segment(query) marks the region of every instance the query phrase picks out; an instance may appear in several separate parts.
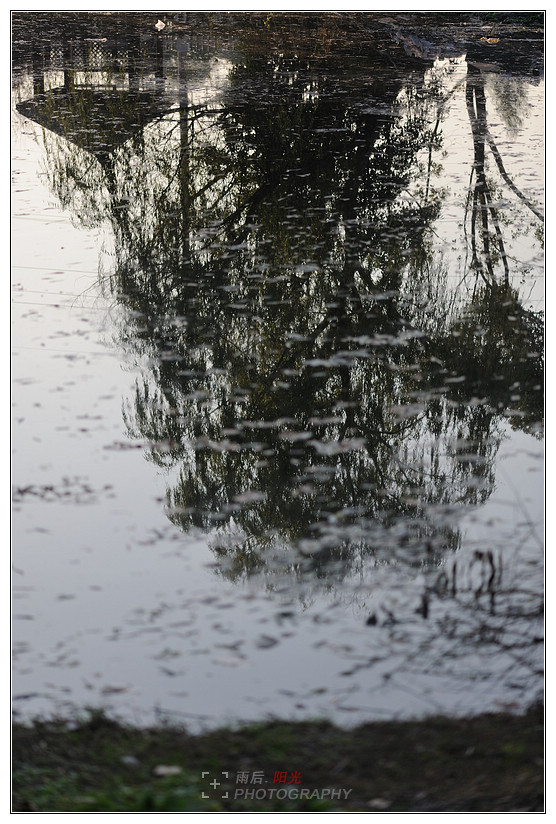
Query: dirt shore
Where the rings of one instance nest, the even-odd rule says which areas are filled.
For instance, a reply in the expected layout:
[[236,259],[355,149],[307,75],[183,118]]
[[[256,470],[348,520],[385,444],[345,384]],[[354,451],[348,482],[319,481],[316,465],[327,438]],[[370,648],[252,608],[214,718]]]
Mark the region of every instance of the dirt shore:
[[[435,717],[417,721],[372,723],[343,731],[324,721],[293,723],[278,721],[192,735],[178,728],[139,729],[124,726],[95,711],[82,722],[36,722],[31,726],[16,724],[13,731],[13,812],[129,812],[133,811],[190,812],[294,811],[301,812],[416,812],[427,811],[464,812],[539,812],[544,810],[543,707],[533,707],[526,715],[490,714],[464,719]],[[213,787],[209,782],[216,778],[220,783]]]

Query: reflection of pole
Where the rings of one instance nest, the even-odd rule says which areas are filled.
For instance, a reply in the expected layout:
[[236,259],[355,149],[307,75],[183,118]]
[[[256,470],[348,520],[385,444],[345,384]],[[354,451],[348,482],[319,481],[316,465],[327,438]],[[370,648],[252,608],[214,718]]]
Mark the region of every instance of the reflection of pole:
[[184,258],[188,258],[190,251],[190,163],[188,93],[186,58],[189,45],[186,40],[182,48],[178,48],[178,72],[179,94],[180,144],[179,169],[180,199],[182,218],[182,252]]
[[138,92],[140,85],[140,73],[139,69],[140,51],[140,39],[139,36],[133,38],[129,45],[127,59],[127,67],[129,82],[129,88],[130,92]]
[[66,41],[64,44],[64,48],[63,52],[64,56],[64,64],[63,68],[64,80],[64,91],[68,94],[72,92],[75,86],[75,72],[73,68],[73,43]]
[[44,66],[42,49],[37,48],[33,48],[32,53],[33,86],[33,92],[34,96],[43,95],[45,91],[44,80]]
[[163,57],[163,39],[158,32],[155,39],[155,85],[157,91],[164,91],[164,80]]

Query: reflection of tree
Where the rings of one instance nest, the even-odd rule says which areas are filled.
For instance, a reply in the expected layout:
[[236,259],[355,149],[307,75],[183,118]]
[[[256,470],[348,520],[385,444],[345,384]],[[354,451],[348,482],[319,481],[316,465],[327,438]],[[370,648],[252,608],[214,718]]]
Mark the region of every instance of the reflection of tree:
[[[501,436],[500,414],[512,407],[515,425],[533,426],[541,415],[539,319],[521,308],[517,295],[494,279],[495,243],[508,275],[509,264],[484,172],[486,117],[480,82],[468,82],[475,148],[474,236],[480,237],[489,285],[475,295],[465,313],[440,315],[434,299],[420,300],[441,286],[444,270],[434,266],[428,231],[440,208],[430,179],[432,150],[441,144],[435,89],[415,82],[381,81],[379,66],[358,64],[355,72],[340,70],[332,58],[317,71],[310,61],[277,56],[251,58],[230,72],[230,86],[213,105],[194,101],[189,93],[187,61],[179,57],[179,102],[98,162],[72,145],[50,150],[51,182],[68,203],[77,187],[95,203],[97,219],[109,218],[115,235],[114,290],[131,311],[121,342],[152,365],[124,412],[129,434],[151,444],[150,459],[176,475],[168,493],[168,516],[183,528],[219,529],[219,552],[232,558],[232,576],[265,565],[270,555],[294,544],[323,575],[334,560],[347,571],[358,554],[419,564],[459,545],[453,507],[484,502],[493,486],[495,456]],[[420,165],[428,147],[429,168]]]
[[[463,461],[463,446],[447,468],[441,455],[447,450],[442,439],[450,427],[439,422],[452,416],[441,397],[429,424],[424,403],[414,415],[412,397],[421,388],[416,371],[423,351],[418,332],[401,316],[397,298],[407,260],[423,249],[424,227],[436,214],[435,198],[419,202],[398,199],[418,173],[415,157],[432,134],[420,112],[427,102],[409,94],[405,117],[387,118],[337,107],[333,92],[301,72],[262,71],[258,65],[256,96],[266,102],[262,110],[232,102],[230,116],[224,120],[228,159],[235,156],[234,171],[250,184],[217,231],[220,244],[228,232],[235,253],[212,270],[219,253],[211,249],[211,265],[181,268],[184,281],[172,309],[183,320],[177,333],[165,331],[164,342],[171,357],[158,366],[155,390],[148,382],[141,386],[126,418],[131,433],[158,443],[170,438],[169,451],[153,453],[153,460],[181,465],[178,482],[169,494],[170,518],[184,526],[233,525],[238,537],[229,546],[247,569],[262,562],[262,553],[280,536],[281,542],[301,541],[304,550],[336,559],[349,555],[358,535],[365,534],[366,551],[392,545],[389,528],[398,523],[397,544],[440,548],[458,541],[448,526],[437,530],[424,513],[427,505],[479,500],[489,485],[489,461]],[[457,430],[458,443],[483,441],[488,456],[499,438],[488,422],[482,432],[466,431],[464,421]],[[247,79],[238,72],[234,80],[243,91]],[[299,104],[308,88],[313,91],[304,107]],[[432,457],[424,452],[433,435]]]
[[518,188],[507,173],[503,160],[488,127],[487,112],[484,78],[480,70],[472,62],[468,66],[466,89],[466,100],[473,138],[474,160],[469,189],[470,239],[473,267],[481,276],[486,283],[496,283],[495,266],[499,263],[503,266],[505,286],[510,283],[510,263],[506,249],[502,229],[502,220],[494,200],[492,188],[487,179],[486,168],[486,147],[489,147],[501,177],[510,190],[524,203],[539,220],[543,220],[541,212]]
[[[516,188],[488,128],[483,79],[470,68],[466,89],[473,136],[474,166],[469,206],[475,280],[460,290],[450,288],[451,262],[439,255],[430,231],[439,213],[441,196],[434,188],[434,159],[442,142],[442,96],[408,72],[384,78],[378,63],[336,64],[333,56],[300,59],[262,48],[237,64],[215,100],[208,102],[194,95],[190,65],[182,53],[175,60],[179,90],[169,108],[137,78],[136,88],[107,95],[69,82],[62,94],[46,94],[46,130],[58,120],[55,138],[46,133],[47,169],[53,190],[82,225],[111,224],[115,256],[107,286],[128,312],[118,340],[144,367],[134,395],[123,405],[127,432],[144,445],[147,458],[168,476],[167,515],[180,529],[208,531],[219,573],[235,580],[263,571],[267,587],[285,575],[302,579],[304,597],[314,589],[332,590],[335,602],[350,600],[368,623],[369,642],[355,643],[348,654],[355,669],[380,665],[384,675],[403,679],[432,665],[435,677],[456,668],[459,656],[477,672],[481,653],[513,658],[519,666],[503,675],[516,684],[541,645],[538,575],[526,553],[515,577],[505,550],[460,539],[459,514],[487,500],[495,486],[496,457],[506,424],[535,433],[542,418],[542,318],[524,307],[514,286],[515,266],[503,236],[510,222],[486,172],[487,155],[523,211],[534,206]],[[209,56],[195,69],[208,77],[213,67]]]
[[[227,232],[235,254],[222,261],[216,248],[208,249],[210,264],[181,266],[182,284],[173,300],[173,312],[185,319],[177,333],[166,330],[163,343],[173,356],[159,365],[154,399],[148,383],[139,390],[129,424],[133,432],[159,442],[169,435],[163,409],[176,409],[170,460],[183,462],[179,483],[171,495],[173,517],[180,522],[206,527],[221,519],[239,521],[248,535],[267,536],[277,532],[291,540],[304,536],[315,523],[342,515],[342,523],[351,524],[364,512],[368,520],[380,512],[404,512],[405,469],[396,482],[388,474],[396,428],[407,426],[385,411],[386,384],[392,384],[392,402],[400,400],[396,376],[382,356],[374,355],[375,348],[394,340],[393,349],[411,344],[412,332],[405,328],[392,300],[381,300],[384,289],[396,289],[407,254],[424,230],[416,217],[434,213],[434,207],[390,201],[391,191],[403,191],[413,175],[407,160],[421,149],[426,127],[417,117],[409,118],[407,127],[369,115],[356,119],[356,128],[346,129],[354,113],[336,108],[315,85],[310,104],[298,105],[309,82],[300,72],[291,84],[267,69],[268,84],[256,93],[267,103],[258,115],[234,101],[223,128],[228,144],[226,167],[249,186],[235,186],[236,206],[218,231],[219,244]],[[362,399],[372,392],[378,397],[362,413]],[[362,482],[370,486],[365,506],[359,500]],[[381,148],[373,168],[368,160],[377,141]],[[140,304],[152,318],[153,308]],[[318,134],[316,151],[310,138]]]
[[454,398],[463,401],[471,398],[486,399],[490,411],[506,413],[514,426],[535,432],[543,418],[543,339],[544,331],[542,314],[523,308],[515,290],[503,284],[489,284],[476,292],[464,315],[452,325],[449,336],[434,350],[450,367],[451,374],[465,376],[465,381],[455,384],[451,391]]

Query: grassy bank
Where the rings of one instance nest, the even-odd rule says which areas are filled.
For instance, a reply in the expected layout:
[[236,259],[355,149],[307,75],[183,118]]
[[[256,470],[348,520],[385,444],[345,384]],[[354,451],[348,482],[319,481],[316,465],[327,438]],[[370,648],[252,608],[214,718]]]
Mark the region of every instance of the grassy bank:
[[213,812],[270,811],[324,812],[343,811],[428,811],[543,811],[544,783],[543,752],[543,709],[536,707],[523,716],[492,714],[466,719],[430,718],[423,721],[370,723],[351,730],[341,730],[325,722],[271,722],[193,736],[177,728],[137,729],[119,724],[96,712],[80,723],[36,722],[30,726],[15,724],[13,731],[13,810],[74,812],[189,811]]

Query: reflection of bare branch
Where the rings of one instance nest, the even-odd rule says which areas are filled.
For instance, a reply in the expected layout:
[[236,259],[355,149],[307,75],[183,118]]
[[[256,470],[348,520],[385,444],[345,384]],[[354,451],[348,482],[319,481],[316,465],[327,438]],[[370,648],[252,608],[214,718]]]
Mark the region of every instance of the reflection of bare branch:
[[476,187],[473,192],[471,215],[471,230],[470,234],[471,238],[472,256],[472,264],[476,270],[480,273],[484,280],[488,283],[484,273],[483,268],[478,256],[476,240],[476,223],[478,208],[478,202],[479,194]]
[[261,185],[253,194],[249,196],[247,200],[239,205],[233,213],[226,218],[225,225],[230,225],[236,222],[240,218],[241,214],[248,210],[247,215],[247,220],[252,216],[254,207],[258,205],[263,200],[265,196],[269,195],[276,189],[280,182],[280,178],[277,175]]
[[[166,196],[175,180],[183,173],[183,159],[188,157],[193,140],[191,138],[185,147],[180,148],[179,158],[173,173],[169,178],[167,184],[156,200],[157,205],[161,203]],[[189,117],[186,108],[181,108],[173,111],[179,112],[180,119],[169,128],[165,136],[166,142],[169,142],[169,138],[177,128],[182,128],[182,117],[186,117],[190,126],[193,126],[193,121],[203,116],[204,112],[199,113],[193,117]]]
[[485,260],[488,271],[492,281],[495,281],[495,275],[492,263],[492,258],[490,246],[490,240],[488,218],[488,199],[486,186],[486,182],[478,192],[479,198],[478,197],[480,211],[483,247],[485,255]]
[[[469,185],[471,190],[474,172],[475,176],[475,185],[473,189],[471,216],[471,234],[472,264],[486,282],[484,270],[479,258],[476,239],[477,217],[480,212],[481,224],[481,236],[485,263],[491,282],[495,282],[494,259],[491,247],[491,232],[489,228],[489,217],[492,222],[499,254],[504,270],[504,283],[508,285],[510,276],[508,260],[497,209],[493,203],[485,171],[485,145],[487,138],[505,182],[523,199],[525,198],[517,189],[508,177],[497,149],[488,132],[486,100],[483,80],[479,72],[470,68],[467,81],[466,102],[473,136],[474,158],[473,169]],[[469,198],[466,208],[466,219],[468,210]]]
[[535,206],[518,188],[513,182],[509,176],[505,168],[501,157],[495,142],[490,133],[487,130],[486,137],[500,173],[502,177],[508,186],[527,206],[541,221],[544,221],[544,215]]
[[428,156],[427,173],[424,202],[428,202],[432,169],[432,156],[434,140],[437,138],[442,115],[442,110],[440,105],[437,110],[437,116],[434,128],[431,135],[428,148]]
[[498,217],[498,213],[491,200],[488,193],[488,188],[485,191],[485,200],[491,215],[497,238],[501,257],[503,263],[505,276],[505,283],[509,285],[509,268],[507,256],[505,251],[505,247]]

